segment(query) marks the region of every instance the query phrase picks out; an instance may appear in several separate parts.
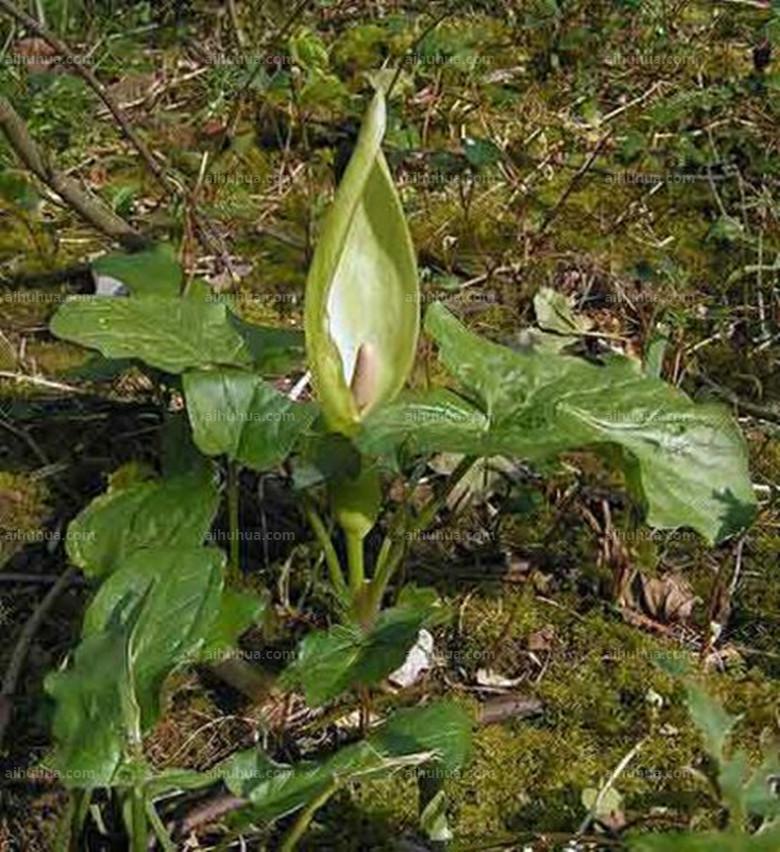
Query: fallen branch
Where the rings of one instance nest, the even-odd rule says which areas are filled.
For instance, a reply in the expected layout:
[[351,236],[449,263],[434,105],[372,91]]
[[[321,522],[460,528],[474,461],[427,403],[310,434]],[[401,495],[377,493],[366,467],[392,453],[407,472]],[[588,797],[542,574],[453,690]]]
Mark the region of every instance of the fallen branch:
[[107,108],[120,126],[124,134],[141,156],[160,183],[169,192],[175,192],[162,166],[156,161],[148,147],[135,131],[127,117],[94,74],[64,42],[24,11],[20,10],[9,0],[0,0],[0,8],[19,23],[42,39],[54,50],[68,61],[74,72],[80,76],[90,86]]
[[0,746],[1,748],[7,726],[10,722],[12,713],[12,699],[15,692],[19,678],[31,644],[41,624],[61,593],[65,590],[77,573],[76,568],[69,568],[61,574],[57,581],[47,593],[41,602],[26,622],[18,638],[5,673],[0,691]]
[[58,172],[48,163],[30,134],[25,123],[7,99],[0,95],[0,128],[14,151],[30,171],[93,227],[130,249],[138,249],[149,242],[136,230],[107,207],[103,202],[87,193],[75,180]]

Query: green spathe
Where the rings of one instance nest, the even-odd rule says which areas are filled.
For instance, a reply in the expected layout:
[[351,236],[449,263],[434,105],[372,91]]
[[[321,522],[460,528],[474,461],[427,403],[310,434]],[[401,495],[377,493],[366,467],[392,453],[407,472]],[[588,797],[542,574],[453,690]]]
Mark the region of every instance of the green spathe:
[[305,325],[307,352],[319,399],[329,428],[349,433],[366,413],[397,395],[412,368],[419,329],[419,289],[414,251],[401,205],[380,146],[385,129],[385,105],[382,93],[376,92],[364,120],[357,145],[328,214],[310,268],[306,288]]

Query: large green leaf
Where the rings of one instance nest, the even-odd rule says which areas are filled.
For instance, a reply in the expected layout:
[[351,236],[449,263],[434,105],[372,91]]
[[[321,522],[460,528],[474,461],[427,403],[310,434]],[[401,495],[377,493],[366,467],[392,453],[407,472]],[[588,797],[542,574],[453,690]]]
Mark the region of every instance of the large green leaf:
[[86,611],[81,640],[67,668],[49,675],[44,686],[55,702],[52,730],[55,747],[51,764],[67,787],[96,787],[121,783],[122,771],[135,762],[142,735],[156,722],[160,712],[160,691],[165,678],[177,667],[196,658],[216,618],[220,602],[224,557],[220,551],[202,548],[188,550],[179,548],[136,551],[103,584]]
[[141,714],[142,729],[147,731],[159,715],[160,691],[164,680],[173,669],[184,662],[194,660],[200,652],[218,615],[221,599],[225,554],[214,548],[176,548],[140,549],[129,556],[103,583],[86,612],[82,632],[85,640],[106,630],[114,618],[125,619],[129,602],[144,600],[143,606],[135,619],[130,646],[132,685]]
[[209,530],[218,506],[219,496],[210,467],[206,466],[192,473],[159,480],[136,482],[124,488],[112,488],[91,502],[68,527],[67,550],[70,561],[87,574],[101,576],[109,573],[128,556],[138,549],[153,547],[192,547],[201,544]]
[[492,343],[466,330],[442,304],[432,305],[427,314],[426,329],[438,341],[442,362],[456,376],[470,400],[439,391],[389,404],[367,419],[359,443],[364,451],[386,453],[403,441],[415,452],[447,451],[489,456],[503,454],[538,460],[569,450],[591,447],[616,448],[629,485],[646,503],[648,523],[659,528],[693,527],[712,543],[734,533],[751,520],[755,510],[744,439],[732,417],[721,406],[693,403],[684,393],[656,378],[644,376],[636,363],[614,355],[601,364],[527,345],[517,351]]
[[357,144],[317,243],[306,286],[305,325],[307,350],[316,388],[327,422],[336,431],[349,431],[365,412],[396,395],[406,380],[413,363],[419,329],[419,293],[415,256],[403,211],[380,146],[385,130],[385,105],[382,93],[377,92],[365,116]]
[[157,296],[146,296],[142,298],[115,298],[94,296],[69,298],[59,309],[51,321],[51,331],[59,337],[100,351],[104,356],[112,358],[137,358],[152,366],[171,373],[180,373],[188,369],[218,365],[251,366],[253,359],[247,344],[231,323],[228,308],[223,304],[195,299]]
[[305,358],[304,334],[298,329],[269,327],[256,325],[245,321],[231,313],[229,317],[230,323],[242,337],[252,357],[254,369],[265,376],[283,375],[300,366]]
[[184,387],[188,412],[196,445],[204,454],[211,455],[225,454],[231,458],[257,470],[267,469],[281,462],[290,452],[297,438],[310,424],[316,413],[315,406],[294,402],[254,374],[238,370],[191,371],[184,376]]
[[269,602],[267,597],[261,597],[253,593],[225,587],[222,594],[218,612],[209,629],[199,653],[199,659],[212,662],[217,661],[234,652],[237,642],[241,635],[254,625],[260,623],[268,608]]
[[320,761],[305,762],[290,766],[276,763],[255,749],[237,754],[224,765],[223,775],[232,793],[249,799],[251,817],[269,822],[297,810],[334,785],[380,777],[406,766],[429,764],[437,767],[441,774],[455,773],[465,762],[469,753],[471,737],[471,720],[462,708],[451,702],[438,702],[425,707],[399,711],[375,733],[366,740],[344,747],[333,755]]
[[367,686],[377,683],[403,664],[422,627],[440,615],[427,596],[382,611],[371,628],[367,631],[355,624],[337,625],[326,631],[312,631],[300,643],[297,658],[285,674],[285,680],[302,685],[308,703],[317,706],[356,686]]
[[94,787],[110,785],[123,761],[131,741],[140,741],[140,712],[131,687],[130,640],[132,624],[111,623],[102,631],[92,635],[79,644],[67,669],[48,674],[44,688],[56,703],[52,724],[52,736],[56,747],[48,762],[66,787]]
[[92,263],[92,270],[97,277],[113,279],[126,286],[132,296],[157,296],[178,297],[183,281],[183,271],[176,258],[173,248],[168,244],[159,244],[150,249],[135,253],[112,253],[101,257]]

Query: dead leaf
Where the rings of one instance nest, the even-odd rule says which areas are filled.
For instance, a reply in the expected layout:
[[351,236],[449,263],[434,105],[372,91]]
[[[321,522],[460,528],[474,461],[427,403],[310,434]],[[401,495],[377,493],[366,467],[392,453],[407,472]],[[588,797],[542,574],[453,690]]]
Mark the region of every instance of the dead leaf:
[[695,595],[688,581],[679,574],[671,573],[661,577],[648,577],[638,571],[624,595],[623,605],[641,612],[662,623],[683,623],[689,621],[694,605],[701,600]]
[[417,640],[408,653],[405,662],[397,669],[388,676],[389,683],[402,688],[410,686],[420,680],[424,673],[431,669],[433,665],[434,647],[434,639],[431,633],[425,629],[420,629]]
[[479,668],[476,673],[475,680],[478,686],[499,690],[512,688],[522,681],[524,677],[514,678],[507,678],[499,673],[490,669],[483,668]]
[[527,641],[528,649],[533,652],[550,651],[555,641],[555,630],[554,626],[548,624],[541,628],[541,629],[530,634]]
[[13,46],[12,53],[18,63],[26,68],[31,73],[37,73],[52,72],[58,60],[58,53],[47,42],[40,38],[33,37],[19,40]]
[[510,694],[491,698],[480,707],[478,717],[478,722],[480,726],[499,723],[511,719],[524,719],[540,715],[543,711],[544,705],[539,699],[519,694]]

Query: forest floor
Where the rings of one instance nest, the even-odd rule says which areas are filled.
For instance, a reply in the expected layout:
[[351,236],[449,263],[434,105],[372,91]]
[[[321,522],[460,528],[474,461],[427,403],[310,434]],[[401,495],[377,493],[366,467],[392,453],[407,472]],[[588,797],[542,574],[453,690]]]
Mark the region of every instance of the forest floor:
[[[582,791],[599,788],[640,740],[641,748],[614,785],[623,799],[612,826],[594,828],[604,848],[618,848],[633,830],[719,827],[723,811],[693,770],[703,763],[701,743],[676,684],[657,662],[670,652],[694,661],[707,688],[739,719],[734,739],[754,758],[768,736],[780,736],[780,374],[778,370],[780,243],[780,46],[766,66],[753,48],[780,40],[780,11],[762,2],[428,2],[310,2],[288,21],[292,6],[237,0],[234,20],[223,3],[174,4],[125,3],[86,17],[80,3],[48,4],[50,23],[107,86],[173,176],[197,190],[175,203],[167,199],[101,103],[67,63],[41,69],[13,59],[34,51],[0,14],[0,86],[54,162],[140,228],[167,233],[181,244],[183,260],[248,319],[300,328],[304,281],[318,222],[350,149],[369,88],[365,73],[407,57],[390,102],[386,150],[418,251],[424,301],[444,300],[473,330],[508,343],[532,320],[532,296],[544,285],[565,293],[611,345],[628,354],[645,354],[660,328],[668,340],[661,375],[697,399],[716,398],[733,410],[747,438],[760,513],[746,535],[713,548],[687,530],[658,533],[636,525],[620,481],[585,452],[540,469],[504,465],[479,471],[467,509],[445,512],[431,533],[413,546],[407,573],[436,587],[453,610],[450,623],[435,630],[435,664],[409,695],[383,694],[387,705],[422,693],[456,695],[482,716],[471,764],[448,783],[453,831],[461,848],[564,848],[586,815]],[[158,463],[160,422],[154,390],[136,370],[101,377],[84,351],[51,337],[47,320],[64,297],[92,287],[83,264],[110,248],[110,240],[26,180],[10,150],[0,145],[0,670],[5,672],[27,620],[67,563],[60,541],[66,524],[105,486],[107,476],[126,462]],[[41,680],[73,647],[90,587],[77,577],[58,597],[32,642],[12,698],[0,702],[0,717],[13,711],[0,753],[0,850],[46,851],[66,797],[56,781],[29,772],[51,743]],[[270,716],[285,716],[270,735],[281,754],[301,754],[325,741],[340,715],[308,712],[300,696],[276,697],[274,708],[253,705],[202,672],[174,677],[166,715],[146,745],[156,764],[205,768],[252,739]],[[246,638],[245,649],[275,668],[290,658],[300,626],[319,602],[308,578],[318,553],[280,472],[242,476],[242,525],[266,529],[266,539],[243,544],[244,583],[275,589],[274,623]],[[417,837],[414,781],[406,776],[342,791],[322,811],[303,848],[383,849]],[[635,575],[628,595],[615,601],[612,578],[627,566]],[[193,211],[212,229],[211,252],[199,242]],[[435,372],[432,350],[423,342],[420,372]]]

